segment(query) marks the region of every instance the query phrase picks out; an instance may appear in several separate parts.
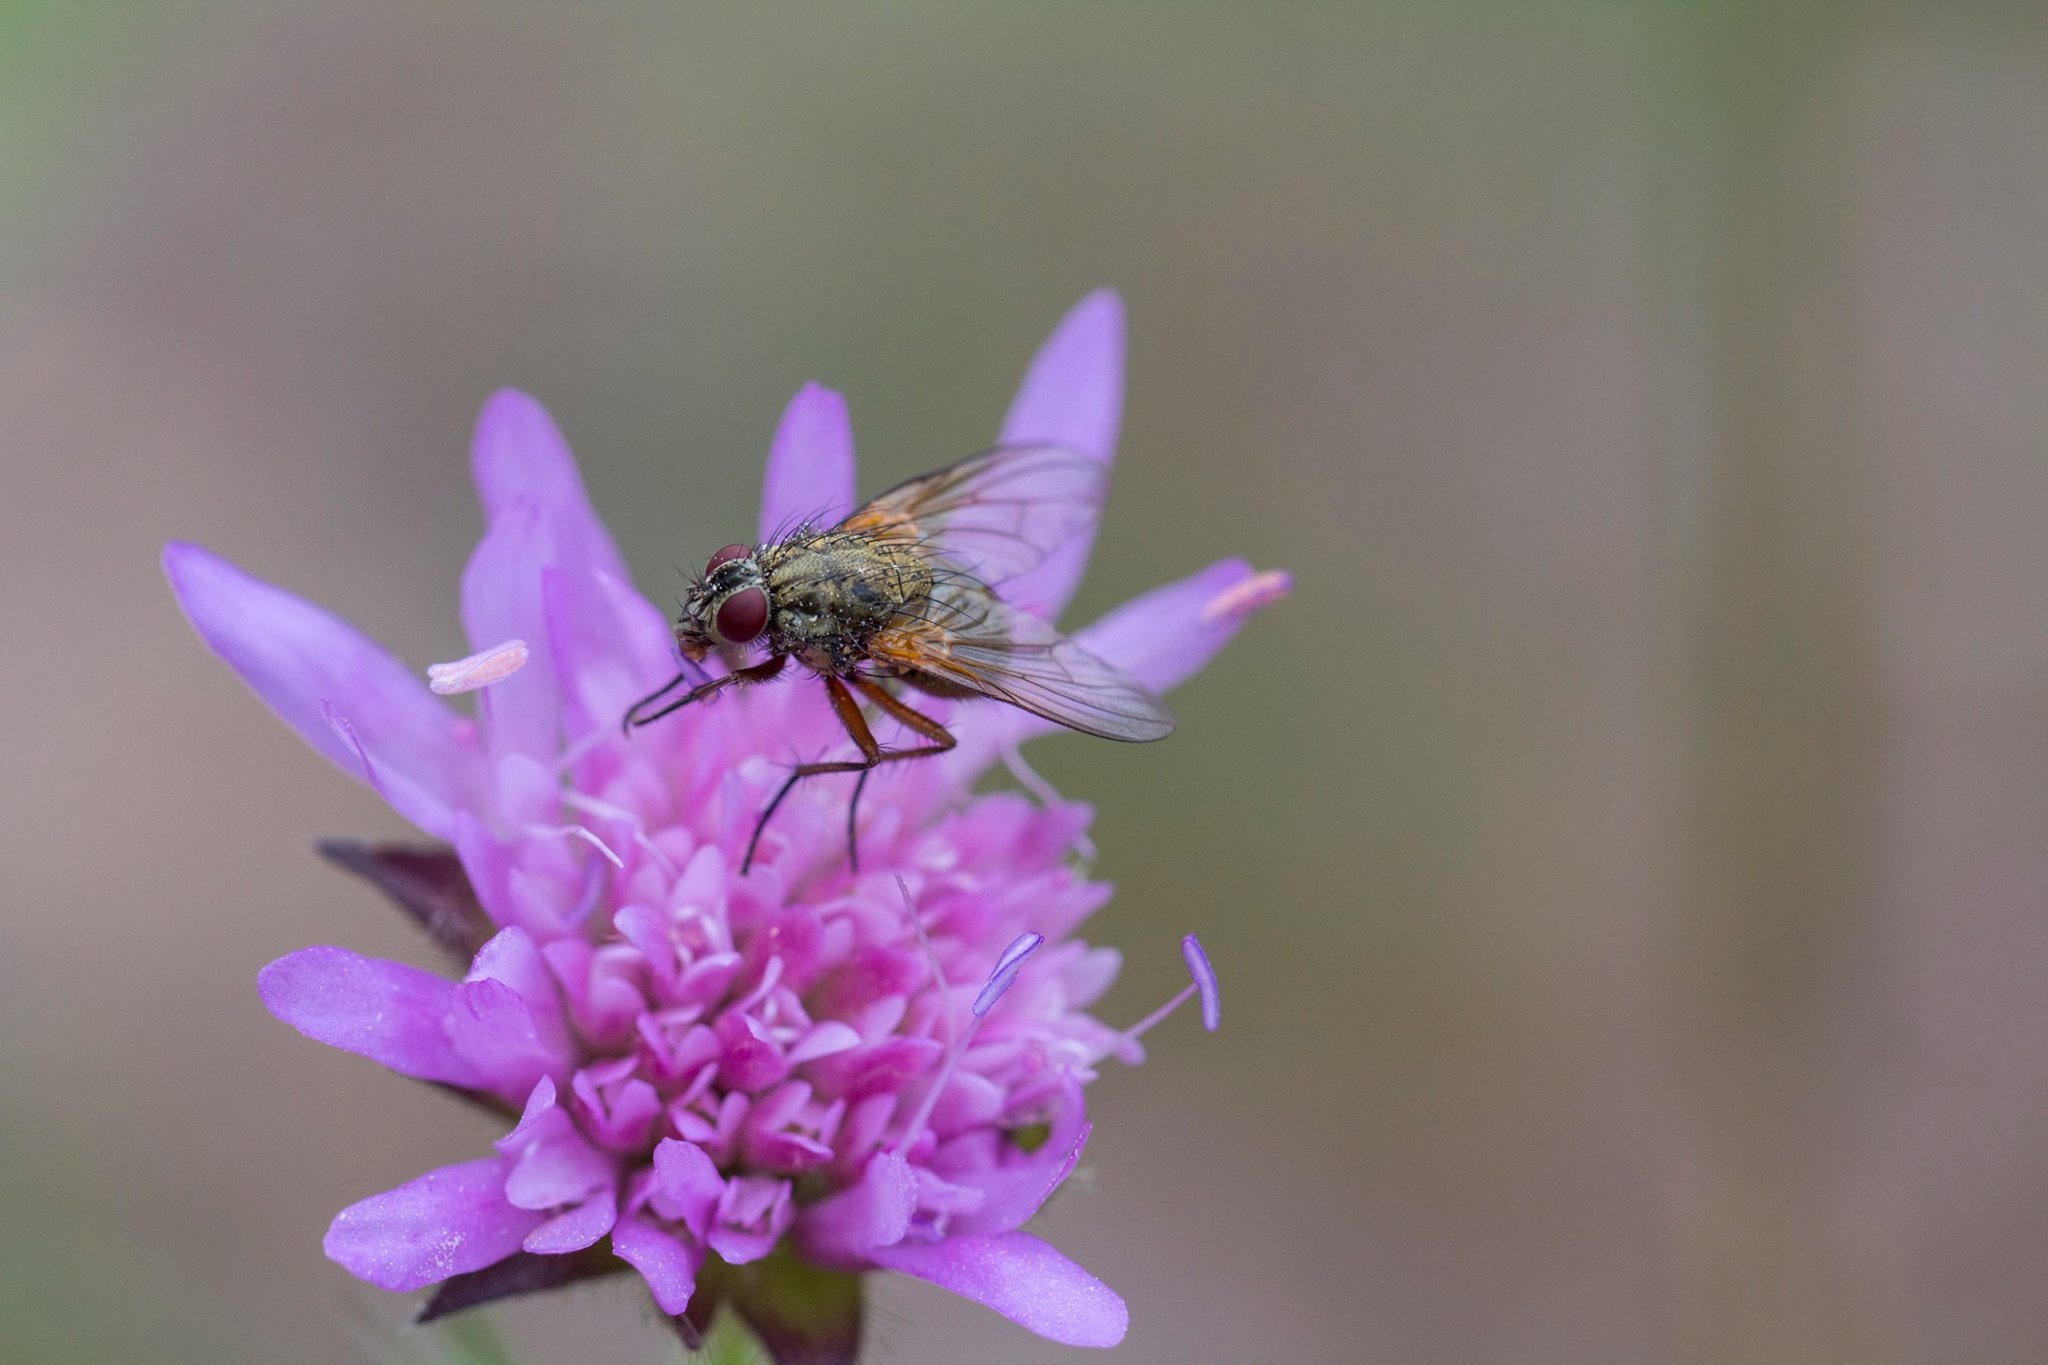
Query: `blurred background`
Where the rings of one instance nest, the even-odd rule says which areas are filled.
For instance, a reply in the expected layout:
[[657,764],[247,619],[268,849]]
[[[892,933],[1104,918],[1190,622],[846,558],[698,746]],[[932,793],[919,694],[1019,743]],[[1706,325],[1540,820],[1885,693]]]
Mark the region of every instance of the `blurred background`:
[[[1223,974],[1228,1023],[1213,1039],[1180,1018],[1144,1066],[1096,1086],[1089,1180],[1048,1211],[1048,1236],[1130,1299],[1129,1362],[2039,1361],[2048,1333],[2048,29],[2036,4],[522,6],[10,0],[0,8],[0,877],[0,1354],[15,1362],[380,1360],[410,1305],[358,1286],[318,1249],[339,1206],[479,1150],[486,1122],[272,1022],[253,991],[258,966],[310,941],[427,962],[425,945],[372,893],[312,857],[316,835],[400,835],[398,822],[271,720],[187,630],[156,567],[165,538],[193,538],[351,618],[416,666],[460,654],[456,578],[477,532],[465,443],[484,395],[514,383],[550,405],[646,591],[672,601],[682,566],[753,524],[762,456],[784,400],[807,378],[849,395],[867,491],[985,444],[1033,347],[1088,289],[1118,286],[1132,323],[1127,418],[1105,530],[1073,621],[1229,552],[1295,571],[1299,590],[1174,699],[1182,732],[1154,750],[1049,738],[1031,757],[1066,793],[1098,802],[1099,871],[1120,889],[1089,935],[1129,954],[1106,1018],[1134,1019],[1183,980],[1174,938],[1197,929]],[[676,1351],[623,1282],[497,1315],[523,1361],[667,1361]],[[1072,1360],[976,1306],[900,1281],[880,1290],[877,1362]]]

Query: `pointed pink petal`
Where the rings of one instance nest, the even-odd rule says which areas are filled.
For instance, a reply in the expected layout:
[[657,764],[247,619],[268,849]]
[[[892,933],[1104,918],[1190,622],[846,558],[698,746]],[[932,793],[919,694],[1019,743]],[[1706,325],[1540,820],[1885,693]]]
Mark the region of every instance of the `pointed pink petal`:
[[335,1217],[323,1243],[327,1255],[359,1278],[385,1289],[403,1293],[487,1266],[520,1249],[524,1237],[543,1221],[545,1215],[515,1208],[503,1197],[501,1163],[494,1157],[432,1170],[411,1182],[348,1207]]
[[598,730],[617,734],[627,707],[673,676],[677,668],[671,624],[625,581],[599,571],[554,567],[542,574],[543,601],[551,649],[564,702],[564,720],[570,744]]
[[529,396],[507,389],[490,398],[479,417],[472,449],[473,473],[486,518],[486,532],[465,569],[462,586],[463,621],[474,649],[482,650],[508,638],[524,640],[534,655],[526,667],[490,688],[479,707],[495,752],[512,751],[551,758],[556,746],[558,684],[542,608],[541,574],[550,566],[602,572],[624,583],[631,580],[611,538],[593,511],[568,448],[544,410]]
[[505,389],[493,394],[482,407],[472,441],[472,472],[487,525],[497,522],[515,500],[526,497],[545,510],[556,562],[598,569],[626,581],[630,577],[608,531],[593,511],[572,454],[551,417],[535,399],[517,390]]
[[[1165,693],[1200,670],[1236,632],[1246,616],[1240,611],[1212,609],[1220,600],[1226,609],[1243,597],[1243,586],[1257,577],[1244,561],[1230,558],[1128,602],[1074,636],[1090,652],[1119,667],[1157,693]],[[978,713],[976,729],[961,736],[959,746],[943,759],[954,782],[972,780],[1008,746],[1060,729],[1056,724],[1015,708],[990,706]]]
[[480,699],[478,715],[484,721],[493,753],[514,752],[551,757],[556,749],[557,702],[556,671],[542,608],[540,575],[556,556],[545,509],[529,495],[511,500],[493,520],[465,566],[460,587],[464,628],[477,649],[512,637],[527,641],[530,659],[525,667],[491,687]]
[[376,787],[397,811],[427,833],[446,838],[453,829],[455,810],[471,801],[482,780],[476,744],[464,738],[461,722],[392,656],[330,613],[252,576],[200,546],[173,542],[163,552],[163,567],[183,610],[209,647],[245,681],[281,720],[343,771]]
[[257,980],[261,999],[273,1015],[310,1038],[370,1058],[406,1076],[473,1088],[482,1084],[483,1077],[448,1038],[443,1025],[454,1006],[457,984],[409,965],[364,957],[338,947],[315,945],[284,956],[262,969]]
[[954,1236],[935,1243],[901,1243],[874,1251],[873,1260],[882,1267],[908,1274],[980,1303],[1048,1339],[1071,1346],[1110,1347],[1121,1342],[1128,1328],[1128,1311],[1120,1296],[1045,1242],[1015,1231],[990,1237]]
[[[1108,465],[1113,458],[1122,409],[1125,327],[1122,303],[1116,292],[1104,289],[1088,295],[1067,314],[1036,355],[1002,425],[1002,442],[1044,441],[1063,445]],[[1093,540],[1092,530],[1073,537],[1050,554],[1035,568],[1006,580],[1002,589],[1005,599],[1047,620],[1055,620],[1081,579]]]
[[658,1307],[671,1316],[682,1313],[687,1307],[694,1291],[695,1276],[704,1254],[673,1235],[635,1217],[627,1217],[619,1221],[612,1232],[614,1254],[635,1267],[644,1278]]
[[1153,691],[1164,693],[1201,670],[1236,632],[1246,616],[1243,612],[1210,610],[1211,604],[1224,598],[1254,576],[1249,566],[1239,559],[1225,559],[1175,583],[1152,591],[1118,608],[1077,634],[1076,639],[1092,652],[1127,671]]
[[854,443],[845,401],[838,392],[808,383],[792,399],[781,418],[767,459],[759,528],[760,541],[768,542],[802,521],[831,526],[853,509],[855,494]]

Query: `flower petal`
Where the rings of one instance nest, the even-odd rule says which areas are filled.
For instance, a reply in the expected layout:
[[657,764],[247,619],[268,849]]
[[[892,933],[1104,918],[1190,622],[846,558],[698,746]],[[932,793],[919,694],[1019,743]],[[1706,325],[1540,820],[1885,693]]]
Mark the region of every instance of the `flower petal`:
[[563,701],[567,739],[571,745],[597,731],[617,734],[627,707],[676,673],[671,627],[660,612],[623,580],[601,571],[558,566],[543,571],[542,591],[549,641]]
[[269,963],[258,975],[259,994],[272,1014],[310,1038],[370,1058],[406,1076],[471,1088],[479,1087],[484,1079],[448,1038],[443,1026],[455,1002],[456,983],[405,964],[363,957],[338,947],[314,945]]
[[1071,1346],[1110,1347],[1120,1343],[1128,1328],[1128,1310],[1120,1296],[1048,1244],[1027,1234],[1013,1231],[995,1236],[954,1236],[935,1243],[900,1243],[873,1252],[876,1264],[919,1278],[980,1303],[1050,1340]]
[[617,1214],[617,1199],[611,1191],[601,1191],[586,1201],[547,1221],[527,1236],[522,1245],[524,1251],[547,1255],[559,1255],[578,1251],[590,1246],[613,1229]]
[[593,510],[573,457],[558,427],[539,402],[523,392],[506,388],[492,395],[482,407],[472,441],[472,473],[487,524],[496,523],[513,502],[524,497],[545,509],[557,563],[597,569],[628,581],[628,571],[608,531]]
[[480,415],[472,448],[472,470],[486,518],[486,531],[464,571],[462,587],[463,620],[474,649],[483,650],[507,639],[525,640],[535,657],[517,673],[493,685],[480,704],[479,715],[487,719],[493,750],[552,756],[556,740],[557,670],[548,647],[542,600],[541,575],[550,566],[599,571],[625,583],[631,580],[611,538],[593,511],[574,462],[559,431],[537,401],[507,389],[491,397]]
[[850,1268],[863,1263],[875,1249],[902,1240],[916,1207],[918,1185],[904,1157],[883,1150],[872,1155],[857,1182],[809,1207],[799,1216],[799,1238],[807,1256],[824,1264]]
[[[1108,465],[1113,458],[1122,409],[1125,327],[1122,303],[1115,291],[1104,289],[1088,295],[1067,314],[1035,356],[1003,422],[1000,439],[1005,443],[1043,441],[1063,445]],[[1033,569],[1006,580],[1002,593],[1007,600],[1047,620],[1055,620],[1081,579],[1093,541],[1091,529],[1066,541]]]
[[1118,608],[1080,632],[1075,638],[1094,654],[1119,667],[1156,692],[1166,692],[1202,669],[1235,633],[1245,618],[1245,613],[1210,611],[1211,606],[1255,576],[1249,565],[1235,558],[1220,561],[1185,579],[1147,593]]
[[813,383],[803,386],[788,404],[778,426],[766,464],[759,530],[761,542],[769,542],[803,521],[830,527],[852,510],[855,498],[854,442],[845,401],[841,394]]
[[674,1138],[663,1138],[653,1152],[653,1176],[648,1187],[650,1204],[661,1217],[681,1224],[700,1239],[705,1235],[724,1185],[709,1155],[694,1143]]
[[[173,541],[163,551],[163,567],[184,612],[212,651],[231,667],[285,723],[346,773],[377,788],[398,812],[427,833],[446,838],[452,829],[455,810],[471,802],[482,781],[478,750],[464,723],[391,655],[327,611],[256,578],[200,546]],[[346,729],[333,723],[334,714],[346,719]]]
[[390,1291],[406,1292],[487,1266],[520,1249],[523,1239],[544,1219],[544,1215],[513,1207],[503,1197],[501,1164],[495,1157],[436,1169],[404,1185],[352,1205],[336,1216],[323,1243],[327,1255],[359,1278]]
[[466,564],[461,581],[461,609],[466,632],[477,649],[511,637],[528,642],[529,664],[491,687],[479,698],[478,715],[485,723],[494,755],[509,752],[552,756],[556,748],[557,680],[541,600],[541,573],[557,556],[547,511],[530,495],[513,499],[494,518]]
[[1060,1085],[1052,1125],[1042,1145],[1036,1151],[1008,1163],[954,1170],[942,1165],[937,1172],[952,1182],[981,1192],[985,1198],[979,1207],[957,1216],[950,1226],[955,1235],[992,1234],[1011,1231],[1031,1219],[1074,1168],[1091,1133],[1080,1083],[1069,1078]]
[[516,1101],[552,1071],[566,1070],[574,1054],[550,1048],[542,1037],[531,1006],[515,990],[498,980],[486,978],[458,984],[445,1027],[449,1040],[481,1078],[483,1086],[507,1101]]
[[637,1217],[620,1219],[612,1231],[613,1249],[616,1255],[635,1267],[646,1281],[657,1306],[672,1317],[685,1311],[694,1292],[696,1274],[703,1258],[701,1250]]

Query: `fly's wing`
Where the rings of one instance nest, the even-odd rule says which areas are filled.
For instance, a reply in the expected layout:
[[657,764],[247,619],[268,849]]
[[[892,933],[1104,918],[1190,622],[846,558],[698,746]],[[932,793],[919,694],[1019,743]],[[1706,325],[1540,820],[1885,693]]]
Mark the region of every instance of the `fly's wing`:
[[1116,740],[1141,742],[1162,739],[1174,730],[1175,720],[1161,701],[1137,681],[1033,615],[1007,607],[977,584],[955,583],[940,586],[917,613],[903,616],[870,639],[870,655],[887,666],[1011,704],[1076,731]]
[[1000,446],[907,481],[879,495],[846,518],[839,527],[918,547],[986,584],[995,585],[1034,566],[1059,545],[1095,524],[1107,482],[1102,464],[1066,448],[1042,443]]

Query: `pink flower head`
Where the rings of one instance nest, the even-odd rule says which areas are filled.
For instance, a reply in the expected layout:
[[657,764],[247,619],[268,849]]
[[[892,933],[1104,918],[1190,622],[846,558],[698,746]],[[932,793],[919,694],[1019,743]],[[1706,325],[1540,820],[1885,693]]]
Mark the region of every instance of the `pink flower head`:
[[[343,1209],[324,1242],[329,1256],[365,1281],[398,1292],[438,1286],[426,1316],[631,1267],[689,1340],[722,1302],[743,1314],[781,1357],[850,1361],[859,1330],[858,1273],[886,1267],[949,1288],[1061,1343],[1108,1347],[1125,1334],[1119,1296],[1022,1227],[1075,1165],[1089,1132],[1082,1091],[1106,1057],[1137,1058],[1136,1030],[1117,1031],[1085,1012],[1116,975],[1118,955],[1073,937],[1110,891],[1076,866],[1089,810],[1057,799],[971,793],[979,774],[1051,724],[993,701],[959,703],[953,753],[875,771],[862,808],[860,872],[846,858],[846,789],[827,779],[801,785],[777,816],[748,875],[737,870],[756,816],[791,762],[845,741],[816,687],[787,681],[695,707],[627,735],[621,715],[675,669],[670,622],[634,589],[557,429],[535,401],[508,390],[485,405],[472,453],[487,529],[461,580],[470,656],[421,678],[340,620],[192,545],[169,545],[164,565],[180,603],[205,641],[300,735],[439,843],[405,847],[334,843],[322,851],[380,885],[465,967],[460,980],[331,947],[307,947],[264,968],[258,986],[267,1008],[303,1033],[500,1110],[508,1127],[489,1152]],[[1160,691],[1195,673],[1286,580],[1229,559],[1134,601],[1078,634],[1086,647]],[[1003,426],[1003,439],[1055,441],[1108,463],[1119,421],[1123,332],[1120,302],[1107,291],[1084,299],[1039,352]],[[769,454],[762,526],[842,513],[853,501],[853,446],[842,399],[812,385],[793,400]],[[1076,586],[1089,546],[1074,541],[1001,589],[1011,602],[1052,620]],[[1215,977],[1191,937],[1187,957],[1213,1028]],[[435,695],[476,690],[474,719]]]

